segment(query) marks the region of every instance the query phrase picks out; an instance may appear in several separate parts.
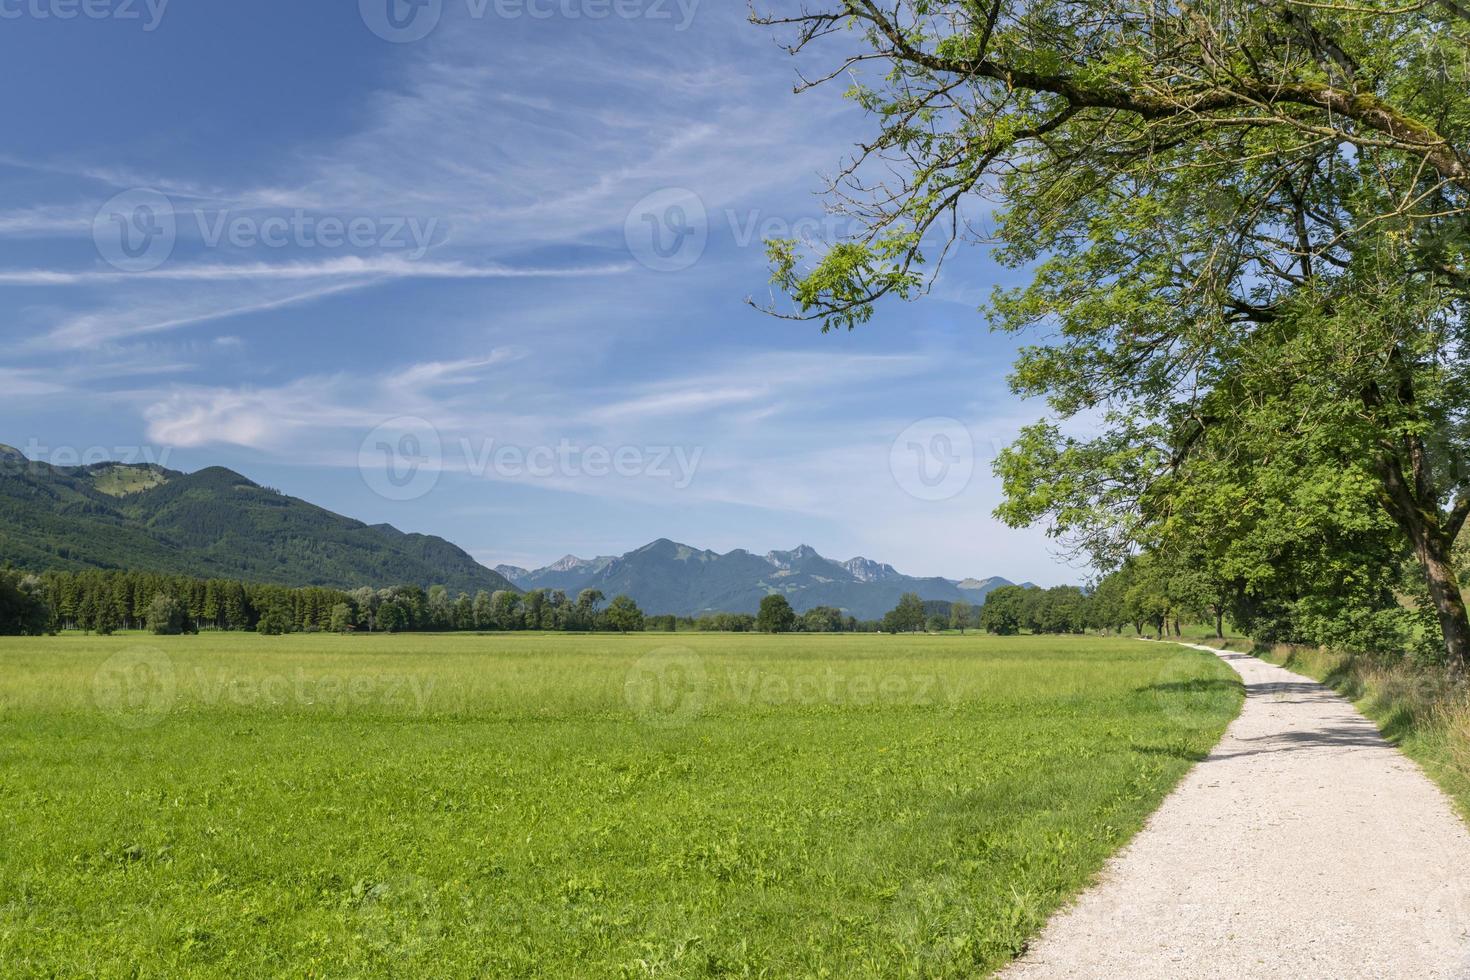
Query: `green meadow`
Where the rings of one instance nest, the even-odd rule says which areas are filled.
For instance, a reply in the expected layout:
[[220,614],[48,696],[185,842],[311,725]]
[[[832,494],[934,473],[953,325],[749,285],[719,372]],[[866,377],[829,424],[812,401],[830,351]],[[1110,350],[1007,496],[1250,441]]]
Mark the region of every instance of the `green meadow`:
[[135,635],[0,639],[0,963],[6,976],[619,977],[945,977],[981,974],[1011,959],[1056,906],[1081,888],[1218,736],[1241,702],[1234,674],[1208,654],[1128,638],[718,634],[353,636],[220,634],[170,638]]

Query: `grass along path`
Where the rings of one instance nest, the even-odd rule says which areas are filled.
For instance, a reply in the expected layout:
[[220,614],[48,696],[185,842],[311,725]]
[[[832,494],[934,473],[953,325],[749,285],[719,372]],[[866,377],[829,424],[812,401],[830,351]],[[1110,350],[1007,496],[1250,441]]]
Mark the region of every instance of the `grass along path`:
[[1007,980],[1099,977],[1160,978],[1460,978],[1470,974],[1470,835],[1444,794],[1347,702],[1316,682],[1240,652],[1218,654],[1242,675],[1248,696],[1241,714],[1209,757],[1189,774],[1128,847],[1108,864],[1099,884],[1051,921],[1023,960],[1001,974]]
[[1083,886],[1215,741],[1241,702],[1231,671],[1207,654],[1116,638],[676,635],[78,637],[0,641],[0,958],[5,976],[424,976],[691,977],[710,976],[970,977],[1007,962],[1056,907]]

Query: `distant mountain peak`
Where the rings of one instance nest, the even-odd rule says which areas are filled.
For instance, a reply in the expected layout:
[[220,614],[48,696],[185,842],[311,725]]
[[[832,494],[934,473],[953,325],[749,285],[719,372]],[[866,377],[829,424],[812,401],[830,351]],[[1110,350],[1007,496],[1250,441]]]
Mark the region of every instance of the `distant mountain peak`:
[[789,551],[783,551],[775,550],[767,553],[765,559],[770,563],[778,567],[784,567],[794,562],[805,561],[813,559],[825,560],[815,549],[808,545],[802,544]]
[[504,564],[495,569],[524,589],[557,589],[571,594],[588,587],[598,588],[608,595],[629,594],[645,611],[656,614],[699,615],[709,612],[755,612],[761,599],[775,589],[786,595],[799,612],[818,606],[832,606],[864,619],[876,619],[895,606],[903,592],[915,592],[928,601],[978,601],[993,584],[1005,584],[1005,579],[965,580],[976,585],[973,591],[945,578],[919,578],[901,574],[890,565],[861,557],[842,562],[826,558],[804,543],[788,551],[771,551],[761,556],[740,548],[722,554],[661,538],[616,558],[600,558],[590,562],[570,555],[553,565],[528,571]]
[[862,582],[877,582],[901,576],[894,567],[888,564],[878,562],[859,556],[842,563],[843,567],[858,580]]
[[190,474],[141,463],[102,462],[81,466],[57,466],[44,463],[0,467],[0,537],[6,541],[8,559],[25,570],[115,568],[206,578],[233,578],[266,584],[343,587],[441,584],[463,592],[515,588],[506,578],[477,563],[468,553],[439,537],[403,533],[388,525],[370,526],[258,484],[228,468],[215,465]]

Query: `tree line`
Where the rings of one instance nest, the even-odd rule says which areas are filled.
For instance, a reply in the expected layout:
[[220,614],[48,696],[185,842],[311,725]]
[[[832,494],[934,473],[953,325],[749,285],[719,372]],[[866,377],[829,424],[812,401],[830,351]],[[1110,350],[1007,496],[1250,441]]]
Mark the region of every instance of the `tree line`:
[[297,632],[419,632],[532,630],[637,632],[652,629],[671,631],[678,626],[674,616],[647,616],[629,596],[616,596],[609,602],[601,591],[589,588],[573,599],[560,590],[539,590],[523,594],[507,591],[450,594],[444,586],[340,589],[267,585],[224,579],[201,579],[144,572],[96,570],[32,574],[0,569],[0,635],[38,635],[68,628],[107,635],[120,629],[144,629],[170,634],[217,630],[279,634]]
[[834,607],[820,606],[797,615],[783,595],[767,596],[759,614],[710,613],[695,617],[646,614],[632,598],[622,594],[609,600],[601,590],[587,588],[573,597],[560,590],[508,591],[451,594],[445,586],[338,589],[312,586],[295,588],[223,579],[206,579],[131,571],[54,571],[36,574],[0,569],[0,635],[39,635],[66,629],[104,634],[142,628],[165,635],[207,631],[250,631],[270,634],[326,632],[581,631],[633,632],[690,630],[724,632],[879,632],[882,623],[859,620]]
[[977,629],[1000,635],[1020,633],[1066,633],[1151,626],[1162,634],[1165,622],[1205,609],[1203,594],[1183,596],[1172,592],[1180,578],[1139,574],[1145,563],[1110,577],[1090,593],[1072,585],[1052,588],[1005,586],[992,591],[981,606],[962,601],[925,600],[910,592],[880,620],[861,620],[829,605],[797,613],[783,594],[765,596],[757,613],[710,613],[695,617],[645,614],[628,595],[608,600],[600,590],[586,589],[573,598],[561,591],[451,593],[444,586],[341,589],[265,585],[225,579],[201,579],[144,572],[100,571],[28,573],[0,569],[0,635],[39,635],[64,629],[109,634],[121,629],[177,634],[205,631],[251,631],[267,634],[330,632],[579,631],[658,632],[889,633]]

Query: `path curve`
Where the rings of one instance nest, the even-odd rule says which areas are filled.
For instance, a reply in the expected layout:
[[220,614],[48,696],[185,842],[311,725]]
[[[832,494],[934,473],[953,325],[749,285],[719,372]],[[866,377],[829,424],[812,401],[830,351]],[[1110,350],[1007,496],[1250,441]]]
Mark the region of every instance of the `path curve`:
[[1246,703],[1213,752],[1190,772],[1131,843],[1108,863],[1094,887],[1052,918],[1025,956],[998,974],[1004,980],[1071,978],[1333,978],[1470,978],[1470,834],[1443,793],[1346,701],[1322,685],[1248,655],[1198,647],[1220,656],[1245,680]]

